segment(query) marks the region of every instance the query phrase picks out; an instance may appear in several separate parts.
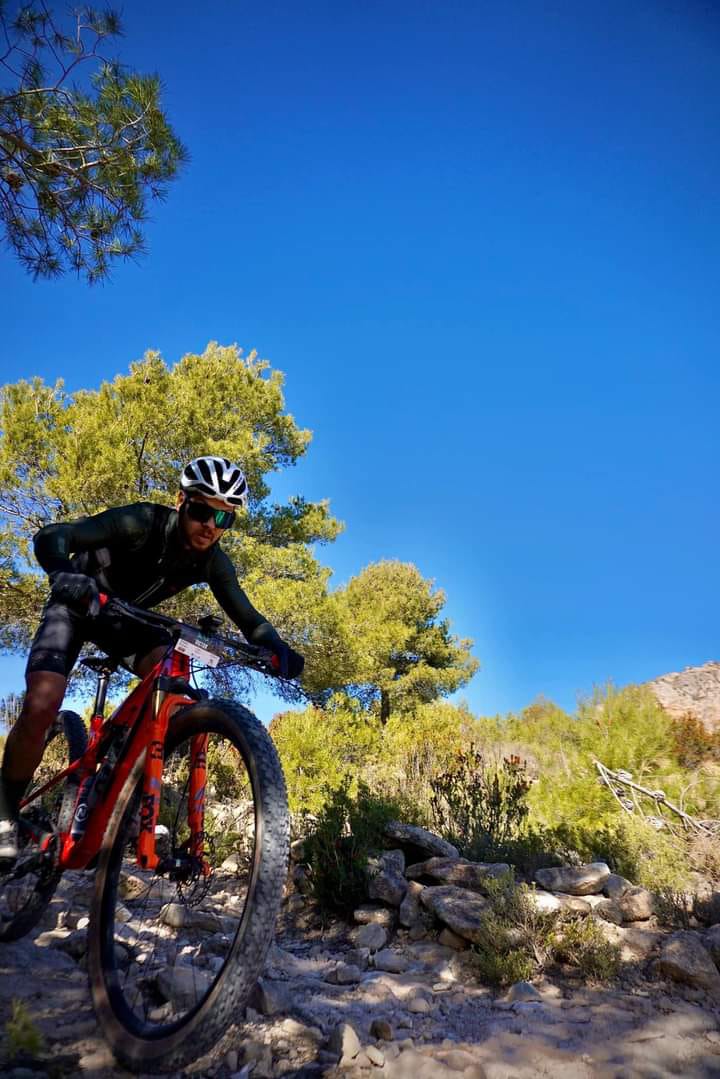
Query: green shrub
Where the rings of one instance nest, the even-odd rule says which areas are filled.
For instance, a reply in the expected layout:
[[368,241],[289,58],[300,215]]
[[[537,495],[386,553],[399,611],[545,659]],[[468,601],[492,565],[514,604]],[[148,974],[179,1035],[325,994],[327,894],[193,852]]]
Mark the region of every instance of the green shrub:
[[584,916],[577,917],[569,916],[560,919],[550,944],[551,953],[554,959],[576,967],[585,979],[602,982],[610,981],[616,977],[620,968],[621,954],[619,946],[607,940],[604,936],[601,928],[592,917]]
[[494,986],[503,987],[519,980],[527,980],[542,968],[548,956],[548,950],[557,914],[538,912],[525,886],[516,887],[514,874],[510,873],[498,879],[487,882],[488,904],[479,933],[472,947],[472,960],[475,971],[481,980]]
[[8,1058],[12,1059],[18,1057],[35,1057],[44,1050],[45,1045],[43,1036],[34,1023],[25,1004],[21,1000],[12,999],[12,1013],[5,1026]]
[[504,758],[498,766],[488,762],[478,747],[472,745],[459,753],[446,771],[434,777],[431,810],[435,828],[459,847],[463,854],[472,858],[486,857],[489,851],[496,851],[519,835],[528,815],[527,795],[531,785],[522,762],[518,757]]
[[384,827],[392,819],[408,819],[408,808],[401,798],[392,798],[373,792],[360,781],[357,785],[356,793],[351,793],[351,782],[347,778],[338,789],[326,793],[325,803],[314,822],[312,834],[308,837],[306,846],[314,894],[320,906],[325,910],[347,915],[365,899],[367,888],[366,869],[370,852],[384,845]]

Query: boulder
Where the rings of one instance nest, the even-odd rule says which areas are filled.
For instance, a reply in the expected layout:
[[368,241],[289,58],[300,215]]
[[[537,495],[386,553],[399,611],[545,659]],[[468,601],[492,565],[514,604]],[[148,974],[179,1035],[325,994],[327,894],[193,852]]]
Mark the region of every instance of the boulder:
[[388,948],[376,952],[374,959],[374,965],[376,969],[385,972],[399,974],[405,973],[410,965],[408,959],[403,955]]
[[641,887],[632,887],[616,900],[622,912],[624,922],[635,922],[649,919],[654,913],[654,897],[648,889]]
[[424,887],[420,897],[423,905],[454,932],[465,939],[472,941],[479,940],[487,906],[487,900],[468,890],[451,885]]
[[487,879],[496,879],[511,871],[507,863],[473,863],[464,859],[444,857],[433,857],[422,862],[414,864],[408,867],[405,874],[408,879],[427,877],[444,883],[451,884],[482,892]]
[[421,827],[402,823],[397,821],[392,821],[387,823],[384,830],[385,834],[389,838],[408,846],[424,851],[428,857],[434,855],[458,858],[460,853],[453,845]]
[[622,910],[620,906],[620,900],[615,900],[607,899],[602,902],[595,905],[593,912],[606,921],[618,926],[622,925],[624,919]]
[[530,888],[527,893],[527,897],[537,911],[541,913],[553,913],[558,912],[562,909],[563,903],[559,897],[545,890],[534,888]]
[[561,902],[561,910],[578,914],[588,914],[592,912],[593,907],[587,900],[579,896],[557,893],[556,898]]
[[694,901],[693,912],[698,920],[708,925],[712,926],[720,922],[720,891],[711,891],[708,889],[704,894],[696,896]]
[[389,929],[394,927],[396,916],[395,912],[386,908],[368,904],[363,904],[353,912],[354,921],[360,924],[377,924]]
[[156,984],[161,996],[172,1003],[176,1011],[184,1011],[199,1002],[210,987],[214,979],[211,973],[203,971],[191,966],[177,965],[161,971],[158,975]]
[[370,1035],[378,1040],[389,1042],[393,1040],[393,1033],[391,1025],[387,1020],[380,1018],[376,1018],[371,1021],[370,1030]]
[[408,884],[403,874],[404,868],[404,856],[401,851],[392,850],[368,859],[367,873],[368,877],[368,895],[370,899],[379,900],[393,907],[399,907],[406,892]]
[[339,1023],[333,1030],[329,1040],[329,1049],[340,1057],[339,1062],[341,1066],[349,1064],[360,1052],[361,1044],[357,1034],[353,1027],[347,1023]]
[[526,981],[520,981],[511,985],[506,995],[506,1000],[511,1003],[520,1002],[542,1001],[541,995],[535,987],[530,983]]
[[720,998],[720,974],[710,953],[702,943],[698,935],[690,931],[679,931],[670,936],[662,948],[657,968],[665,975],[679,982],[704,990],[713,996]]
[[720,923],[711,927],[704,935],[703,941],[706,948],[720,970]]
[[384,948],[387,942],[387,931],[380,925],[373,923],[362,925],[357,929],[353,931],[354,942],[359,949],[367,948],[372,953]]
[[421,919],[420,896],[423,890],[423,886],[416,881],[410,881],[398,911],[398,916],[400,924],[407,928],[409,928],[419,923]]
[[601,893],[606,897],[612,899],[616,899],[620,898],[627,892],[633,888],[632,883],[625,878],[617,874],[611,873],[605,882]]
[[592,894],[598,894],[603,888],[610,875],[610,868],[603,861],[584,865],[579,867],[565,866],[537,870],[535,874],[535,880],[543,888],[553,892],[559,892],[577,896]]

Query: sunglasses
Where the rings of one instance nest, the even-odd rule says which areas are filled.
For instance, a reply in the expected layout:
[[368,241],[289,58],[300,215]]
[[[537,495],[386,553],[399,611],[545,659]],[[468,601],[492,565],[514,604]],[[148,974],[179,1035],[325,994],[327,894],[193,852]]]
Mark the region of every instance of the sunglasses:
[[186,500],[183,504],[189,518],[200,523],[206,523],[212,520],[216,528],[221,529],[227,529],[231,527],[235,521],[236,517],[235,511],[216,509],[206,503],[192,500]]

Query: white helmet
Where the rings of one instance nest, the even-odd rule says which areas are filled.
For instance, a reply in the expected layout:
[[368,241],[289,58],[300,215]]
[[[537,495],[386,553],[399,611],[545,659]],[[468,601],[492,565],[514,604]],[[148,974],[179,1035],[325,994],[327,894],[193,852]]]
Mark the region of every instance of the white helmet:
[[203,456],[192,460],[184,468],[181,477],[180,484],[183,491],[189,494],[195,492],[207,497],[219,500],[234,508],[240,507],[246,508],[249,492],[248,485],[242,469],[225,458],[214,456]]

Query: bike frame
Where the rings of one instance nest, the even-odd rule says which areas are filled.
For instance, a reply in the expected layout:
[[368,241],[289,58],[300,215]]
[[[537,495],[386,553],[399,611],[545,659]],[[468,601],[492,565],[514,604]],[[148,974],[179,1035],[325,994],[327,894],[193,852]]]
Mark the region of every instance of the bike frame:
[[[137,863],[141,869],[154,869],[159,861],[156,851],[155,831],[159,811],[164,755],[164,745],[170,719],[177,708],[197,703],[195,697],[182,693],[182,683],[187,683],[190,673],[190,659],[171,646],[166,655],[145,677],[109,718],[105,719],[99,707],[91,719],[89,743],[84,754],[21,802],[20,812],[69,777],[75,775],[78,781],[78,792],[73,809],[73,817],[85,782],[95,776],[102,761],[103,745],[109,746],[125,727],[126,735],[119,757],[112,766],[108,782],[95,803],[89,807],[86,830],[77,840],[72,837],[70,829],[36,836],[43,851],[49,851],[57,844],[57,866],[61,869],[84,869],[99,853],[108,822],[125,784],[144,753],[142,794],[140,813],[140,831],[137,847]],[[189,853],[200,860],[205,874],[210,871],[203,856],[206,761],[208,736],[191,738],[188,825],[191,833]],[[24,821],[20,822],[37,833],[29,821]]]

